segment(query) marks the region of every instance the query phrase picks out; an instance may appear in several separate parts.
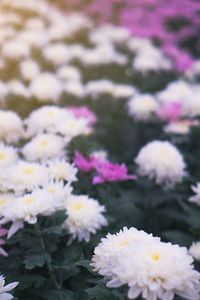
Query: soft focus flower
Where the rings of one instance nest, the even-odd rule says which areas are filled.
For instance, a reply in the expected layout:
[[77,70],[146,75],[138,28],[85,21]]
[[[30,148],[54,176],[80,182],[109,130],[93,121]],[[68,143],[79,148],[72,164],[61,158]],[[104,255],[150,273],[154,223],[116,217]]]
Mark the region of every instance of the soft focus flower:
[[75,164],[81,171],[86,172],[90,172],[95,170],[95,166],[96,158],[92,156],[88,158],[85,157],[77,151],[75,153],[75,157],[74,162]]
[[75,117],[78,118],[84,118],[89,120],[89,124],[92,125],[96,123],[97,119],[96,115],[86,106],[77,107],[75,106],[70,106],[66,107],[66,110],[72,112]]
[[22,75],[22,77],[26,80],[31,80],[37,76],[40,72],[40,68],[38,64],[33,60],[29,59],[25,60],[21,62],[19,68],[20,66],[20,71]]
[[0,110],[0,140],[4,140],[8,143],[13,143],[18,142],[18,141],[23,135],[24,134],[22,122],[20,118],[15,112],[11,111],[6,111]]
[[158,112],[158,116],[163,120],[172,122],[176,121],[180,118],[181,114],[181,107],[182,107],[181,103],[177,102],[169,102],[171,103],[166,103],[161,106]]
[[63,225],[63,227],[68,229],[70,234],[72,234],[72,239],[78,238],[79,241],[86,240],[84,241],[89,242],[91,234],[95,234],[97,230],[103,226],[107,226],[107,220],[102,214],[105,210],[104,206],[100,205],[97,200],[92,199],[87,196],[83,195],[72,195],[67,201],[65,206],[66,212],[68,216],[66,220]]
[[200,181],[199,183],[198,181],[196,186],[192,185],[194,186],[191,186],[193,192],[197,194],[195,196],[191,196],[189,199],[190,202],[193,202],[199,205],[200,205]]
[[0,279],[0,299],[3,300],[9,300],[13,298],[13,296],[11,294],[7,293],[9,291],[15,288],[19,283],[20,282],[15,282],[8,284],[5,286],[4,287],[5,281],[4,275],[3,277],[1,274]]
[[[8,230],[7,229],[3,229],[0,224],[0,237],[3,236],[8,233]],[[1,247],[0,248],[0,254],[4,256],[8,256],[7,252]],[[5,243],[5,241],[4,240],[0,238],[0,245],[4,245]]]
[[197,120],[182,119],[174,122],[170,122],[169,124],[164,127],[164,131],[169,133],[182,134],[188,134],[190,131],[191,127],[199,125],[199,121]]
[[187,299],[198,300],[200,291],[199,283],[200,279],[200,273],[194,270],[193,261],[192,257],[188,254],[187,249],[179,246],[161,242],[160,239],[147,234],[145,232],[134,229],[129,229],[125,228],[116,235],[108,234],[106,238],[101,240],[101,242],[95,249],[91,265],[95,268],[93,269],[98,272],[108,280],[107,287],[114,288],[127,284],[129,288],[128,293],[128,299],[136,299],[141,294],[142,298],[155,300],[160,299],[165,300],[174,298],[175,294]]
[[14,147],[10,146],[7,146],[2,143],[0,143],[0,169],[2,172],[3,168],[4,168],[15,163],[16,162],[18,158],[17,151]]
[[159,141],[155,140],[155,141],[149,143],[141,149],[135,160],[139,168],[138,171],[142,176],[147,176],[151,179],[154,178],[157,184],[163,184],[168,187],[172,186],[176,183],[182,182],[183,177],[185,174],[185,168],[186,166],[182,155],[174,145],[167,141]]
[[95,163],[95,168],[99,175],[95,176],[93,179],[93,184],[100,184],[104,182],[110,182],[128,180],[132,179],[134,180],[138,178],[134,175],[128,175],[127,172],[127,168],[124,163],[121,165],[112,163],[107,160],[100,160]]
[[196,242],[193,242],[190,248],[189,247],[189,252],[196,260],[200,261],[200,241]]
[[52,159],[47,162],[47,164],[48,170],[47,168],[48,175],[51,179],[62,180],[69,182],[77,181],[77,177],[76,176],[77,172],[77,168],[75,168],[73,164],[71,164],[63,159]]
[[129,100],[128,105],[128,110],[129,114],[138,120],[142,120],[145,121],[150,119],[152,115],[152,114],[156,112],[158,108],[158,105],[155,100],[154,97],[149,94],[144,94],[142,95],[138,95],[134,96]]

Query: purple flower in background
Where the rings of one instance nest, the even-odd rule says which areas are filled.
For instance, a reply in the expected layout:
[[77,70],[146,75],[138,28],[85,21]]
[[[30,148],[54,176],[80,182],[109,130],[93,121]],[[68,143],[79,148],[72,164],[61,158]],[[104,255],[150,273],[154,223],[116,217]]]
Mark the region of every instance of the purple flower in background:
[[98,162],[100,163],[96,163],[95,170],[100,174],[93,178],[93,184],[100,184],[106,182],[122,181],[127,180],[134,180],[138,178],[134,175],[128,175],[127,172],[128,171],[126,166],[124,165],[126,164],[120,164],[122,165],[112,163],[107,160],[103,161]]
[[92,156],[92,157],[87,158],[85,157],[77,151],[75,153],[75,157],[74,162],[77,167],[82,171],[88,173],[95,170],[95,164],[98,159]]
[[[6,229],[1,228],[1,224],[0,226],[0,237],[1,237],[7,234],[8,230]],[[5,250],[1,247],[0,248],[0,254],[4,256],[8,256],[8,255]],[[0,245],[4,245],[5,243],[5,241],[4,240],[0,238]]]
[[75,106],[67,106],[66,109],[72,112],[76,118],[85,118],[89,120],[89,124],[92,125],[96,123],[97,119],[97,118],[94,112],[93,112],[86,106],[77,107]]
[[169,103],[166,103],[161,106],[158,112],[158,116],[163,120],[172,122],[176,121],[180,118],[181,114],[181,110],[182,106],[181,103],[177,102],[173,102]]

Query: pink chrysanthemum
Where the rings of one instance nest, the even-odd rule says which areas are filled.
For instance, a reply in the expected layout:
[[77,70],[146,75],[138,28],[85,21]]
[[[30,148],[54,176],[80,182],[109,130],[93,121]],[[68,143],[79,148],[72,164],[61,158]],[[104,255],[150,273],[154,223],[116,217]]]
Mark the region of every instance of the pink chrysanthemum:
[[77,107],[73,106],[69,106],[67,107],[66,108],[66,109],[73,113],[76,118],[85,118],[89,120],[89,124],[92,125],[96,123],[97,119],[97,118],[94,112],[93,112],[86,106]]
[[77,151],[75,153],[75,157],[74,162],[77,167],[82,171],[87,173],[95,170],[95,163],[98,159],[92,156],[88,158],[85,157]]
[[181,103],[175,102],[169,102],[171,103],[166,103],[163,105],[161,107],[158,112],[158,116],[163,120],[169,121],[172,122],[176,121],[180,118],[181,114],[181,110],[182,106]]

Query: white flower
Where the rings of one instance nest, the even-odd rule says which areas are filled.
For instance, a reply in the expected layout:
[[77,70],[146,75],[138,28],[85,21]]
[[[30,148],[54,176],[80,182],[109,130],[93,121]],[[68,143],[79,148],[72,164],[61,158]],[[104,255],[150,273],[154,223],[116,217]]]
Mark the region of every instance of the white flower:
[[0,110],[0,139],[4,140],[9,143],[14,143],[18,141],[23,135],[24,133],[21,119],[20,118],[15,112],[11,111],[6,111]]
[[63,87],[65,92],[79,98],[83,98],[85,95],[85,88],[80,80],[71,80],[67,81],[64,85],[64,87]]
[[36,163],[32,163],[23,161],[19,161],[15,164],[14,164],[7,169],[6,169],[4,175],[3,173],[4,180],[5,178],[4,183],[8,188],[13,189],[16,193],[21,192],[24,190],[28,190],[30,191],[36,187],[43,185],[47,180],[47,169],[43,165]]
[[46,31],[45,30],[37,29],[39,30],[33,29],[25,29],[19,33],[18,38],[19,42],[24,44],[29,45],[29,47],[41,48],[42,47],[46,45],[49,41],[49,37]]
[[70,234],[72,234],[72,239],[78,238],[79,241],[86,240],[84,241],[89,242],[91,234],[95,234],[97,229],[99,229],[103,226],[107,225],[107,221],[102,214],[105,210],[104,206],[99,205],[98,201],[93,199],[88,198],[88,196],[82,195],[77,196],[73,195],[68,198],[65,208],[66,208],[68,217],[67,218],[63,225],[63,227],[68,229]]
[[103,80],[99,80],[89,81],[86,85],[86,92],[89,96],[90,95],[95,98],[99,95],[104,94],[112,94],[114,90],[114,85],[112,81],[108,80],[107,80],[101,79]]
[[38,64],[33,60],[32,59],[28,59],[23,61],[22,61],[19,66],[20,67],[20,71],[22,75],[22,77],[26,80],[31,80],[37,76],[40,72],[40,68]]
[[200,278],[200,273],[194,270],[193,261],[192,257],[188,253],[186,248],[154,240],[155,241],[137,241],[129,244],[126,248],[123,253],[119,253],[113,257],[113,273],[111,281],[106,284],[110,287],[117,287],[124,284],[128,284],[129,288],[128,295],[128,299],[135,299],[141,294],[144,299],[151,300],[161,299],[164,300],[172,300],[176,294],[186,299],[194,300],[198,300],[200,295],[200,288],[199,284]]
[[7,293],[9,291],[15,288],[19,283],[20,282],[15,282],[8,284],[5,286],[4,287],[5,281],[5,280],[4,276],[0,275],[0,300],[9,300],[13,298],[13,296],[11,294]]
[[199,122],[196,120],[192,120],[187,119],[183,120],[179,120],[174,122],[170,122],[169,124],[164,127],[164,131],[166,132],[180,134],[188,134],[190,132],[190,128],[193,126],[195,126],[199,125]]
[[87,132],[89,121],[88,119],[84,118],[77,118],[73,117],[69,119],[67,119],[58,123],[57,124],[54,130],[59,133],[67,137],[72,138],[85,133],[86,132]]
[[191,196],[189,199],[190,202],[193,202],[199,205],[200,205],[200,181],[199,183],[198,181],[197,186],[191,186],[192,189],[195,194],[196,192],[196,195],[195,196]]
[[2,45],[2,52],[3,56],[7,57],[11,59],[20,59],[20,58],[29,56],[30,52],[30,50],[29,46],[25,43],[16,39],[17,40],[13,40],[7,41]]
[[69,49],[68,48],[65,44],[61,43],[54,43],[56,44],[51,44],[46,46],[43,51],[43,55],[46,59],[50,61],[54,64],[57,65],[61,65],[66,63],[69,62],[71,58]]
[[5,207],[6,206],[12,206],[12,204],[14,200],[16,197],[17,196],[13,193],[0,193],[0,216],[2,216],[2,211]]
[[54,160],[50,160],[47,164],[48,168],[48,175],[51,179],[62,180],[69,182],[77,181],[77,179],[76,175],[78,170],[77,169],[73,164],[71,164],[63,159],[58,159]]
[[39,74],[36,78],[34,78],[30,85],[30,91],[32,95],[36,97],[39,101],[44,102],[50,101],[57,102],[58,102],[63,90],[61,83],[58,81],[57,77],[52,74],[53,73],[45,72],[47,73],[43,73]]
[[164,184],[168,187],[172,187],[175,183],[182,182],[183,177],[185,174],[185,170],[184,170],[186,166],[182,155],[174,145],[167,141],[159,141],[155,140],[155,141],[149,143],[141,149],[138,155],[135,160],[139,167],[139,173],[143,176],[147,176],[152,179],[153,177],[157,184]]
[[70,184],[65,185],[64,182],[65,181],[58,181],[50,180],[52,181],[48,181],[43,187],[43,189],[47,191],[58,198],[61,204],[62,205],[58,208],[61,209],[65,209],[65,204],[67,200],[71,195],[73,189],[70,185]]
[[157,94],[159,101],[164,102],[182,102],[193,94],[193,86],[189,83],[185,81],[180,80],[178,81],[172,82],[168,85],[166,89],[162,91]]
[[125,227],[121,230],[117,233],[116,234],[112,234],[108,233],[106,237],[101,239],[101,243],[95,248],[94,253],[92,260],[91,266],[93,266],[95,271],[99,273],[104,276],[111,276],[113,275],[112,264],[112,256],[115,254],[119,253],[125,249],[131,242],[138,241],[150,241],[154,239],[160,240],[159,239],[152,236],[152,234],[148,234],[145,232],[141,230],[140,231],[133,227],[129,229]]
[[2,210],[3,220],[2,218],[1,223],[5,223],[10,221],[14,222],[8,232],[8,238],[17,231],[14,230],[19,228],[19,223],[22,227],[24,221],[28,222],[29,224],[33,224],[37,222],[37,216],[40,214],[46,216],[53,214],[58,209],[62,207],[62,202],[59,196],[53,194],[44,189],[37,189],[30,193],[31,194],[26,194],[20,197],[16,198],[12,201],[12,205],[5,206]]
[[98,151],[94,151],[89,155],[92,156],[101,160],[106,160],[108,155],[107,151],[103,150],[96,150]]
[[200,261],[200,241],[196,242],[193,242],[190,248],[189,247],[189,252],[196,260]]
[[137,95],[131,98],[128,103],[128,108],[129,114],[139,120],[141,120],[145,121],[149,119],[152,115],[152,114],[156,112],[158,108],[158,105],[154,97],[149,94],[143,94],[141,95]]
[[63,156],[64,152],[65,151],[63,151],[66,145],[66,140],[62,137],[49,133],[45,133],[43,134],[39,134],[35,137],[23,147],[22,152],[25,157],[28,161],[42,160]]
[[2,172],[3,168],[4,168],[15,163],[16,162],[18,158],[17,151],[14,147],[10,146],[7,146],[2,143],[0,143],[0,169]]
[[25,23],[25,27],[29,29],[43,29],[45,25],[43,21],[42,22],[41,18],[37,17],[33,17],[28,19],[27,20]]
[[30,94],[29,90],[21,81],[17,80],[12,80],[7,83],[8,90],[9,88],[9,93],[11,94],[23,96],[29,98],[30,96]]
[[66,81],[69,80],[73,80],[77,81],[81,80],[81,74],[79,69],[73,66],[67,65],[65,65],[58,68],[56,73],[58,77],[59,78]]
[[114,97],[121,98],[128,98],[132,96],[136,93],[136,91],[135,87],[131,86],[132,85],[119,84],[115,84],[114,86],[113,95]]
[[50,131],[55,127],[57,123],[63,120],[74,117],[73,116],[73,114],[68,111],[64,108],[63,108],[51,105],[53,106],[43,106],[33,111],[29,116],[24,122],[26,124],[27,128],[27,133],[30,137],[31,136],[44,131]]

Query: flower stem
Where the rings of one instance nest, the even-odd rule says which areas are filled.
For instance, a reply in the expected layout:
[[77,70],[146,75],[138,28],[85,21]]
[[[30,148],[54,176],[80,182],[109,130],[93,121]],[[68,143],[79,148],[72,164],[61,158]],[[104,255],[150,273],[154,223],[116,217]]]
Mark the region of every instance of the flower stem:
[[40,244],[43,255],[44,253],[45,260],[45,264],[50,276],[52,282],[53,282],[56,289],[59,290],[61,289],[61,287],[56,278],[54,270],[51,264],[48,260],[46,255],[47,253],[46,249],[45,242],[41,233],[39,224],[37,222],[34,226],[36,236],[38,237]]

